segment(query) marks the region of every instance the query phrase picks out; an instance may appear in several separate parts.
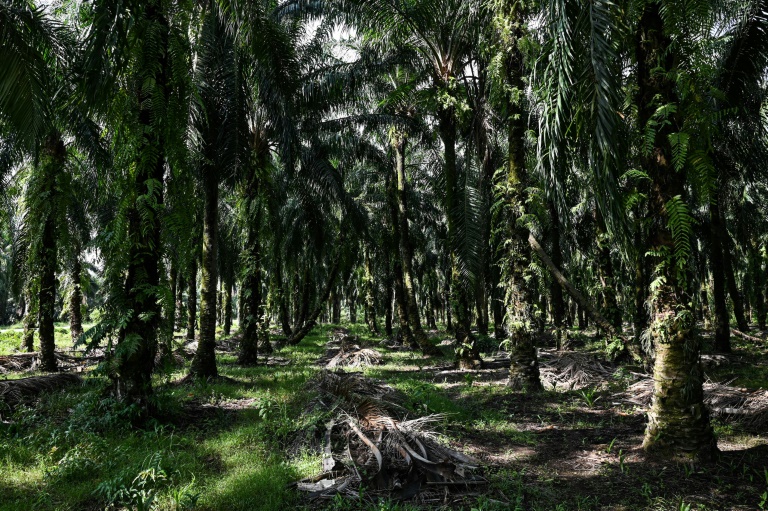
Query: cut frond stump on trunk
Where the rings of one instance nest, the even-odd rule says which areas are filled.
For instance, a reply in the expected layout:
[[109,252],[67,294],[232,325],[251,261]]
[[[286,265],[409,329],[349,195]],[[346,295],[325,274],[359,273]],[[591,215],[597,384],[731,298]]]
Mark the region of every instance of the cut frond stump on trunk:
[[357,373],[323,371],[307,385],[318,393],[307,412],[330,411],[331,417],[325,424],[324,431],[316,431],[313,436],[323,455],[322,474],[293,483],[299,490],[307,493],[310,499],[329,499],[339,495],[355,499],[361,498],[360,488],[365,487],[364,498],[373,500],[380,497],[429,503],[442,502],[448,492],[459,495],[469,492],[488,482],[478,474],[477,462],[439,442],[439,437],[432,427],[436,422],[444,420],[444,416],[436,415],[407,419],[405,409],[397,403],[405,397],[388,387]]

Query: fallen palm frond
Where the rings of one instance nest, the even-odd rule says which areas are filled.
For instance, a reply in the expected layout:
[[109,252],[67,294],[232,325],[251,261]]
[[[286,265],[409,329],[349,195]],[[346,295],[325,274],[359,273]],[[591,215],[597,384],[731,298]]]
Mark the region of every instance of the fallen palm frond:
[[57,390],[73,384],[81,383],[82,379],[77,375],[69,373],[58,373],[49,375],[31,377],[14,380],[10,380],[0,381],[0,401],[11,407],[16,405],[26,400],[31,399],[43,392]]
[[0,373],[4,374],[12,371],[33,370],[39,365],[39,353],[34,352],[30,353],[23,353],[10,355],[0,356]]
[[405,410],[396,402],[403,397],[390,388],[356,373],[322,371],[309,385],[318,392],[310,407],[315,411],[330,412],[331,417],[317,436],[322,438],[323,472],[320,476],[295,482],[297,489],[308,493],[310,498],[332,498],[337,495],[360,499],[360,486],[366,486],[365,498],[387,497],[400,500],[413,498],[423,503],[434,502],[449,492],[460,492],[486,483],[485,479],[476,474],[477,464],[474,460],[440,443],[437,435],[431,428],[435,422],[445,420],[443,416],[433,415],[409,420],[405,419]]
[[318,364],[324,365],[326,369],[334,369],[344,367],[356,368],[374,365],[378,365],[383,363],[383,357],[381,353],[374,349],[361,347],[359,337],[351,336],[347,330],[343,328],[339,328],[333,330],[326,345],[327,350],[324,356],[318,360]]
[[736,329],[731,328],[731,332],[740,337],[746,340],[747,340],[758,343],[765,343],[767,339],[765,339],[747,334],[737,329]]
[[595,385],[598,382],[607,380],[612,376],[613,370],[591,356],[577,353],[568,353],[561,355],[548,356],[543,352],[540,356],[540,376],[545,388],[552,388],[558,390],[578,390]]
[[[704,394],[704,401],[713,416],[736,420],[745,425],[762,428],[768,425],[768,391],[761,390],[753,391],[732,386],[727,383],[719,383],[708,380],[703,384]],[[628,387],[621,396],[625,402],[644,407],[650,406],[653,390],[653,381],[651,377],[645,377]]]
[[383,363],[382,355],[377,351],[373,349],[361,348],[357,345],[353,345],[348,349],[341,348],[325,365],[326,369],[334,369],[340,367],[361,367],[373,365],[378,365]]

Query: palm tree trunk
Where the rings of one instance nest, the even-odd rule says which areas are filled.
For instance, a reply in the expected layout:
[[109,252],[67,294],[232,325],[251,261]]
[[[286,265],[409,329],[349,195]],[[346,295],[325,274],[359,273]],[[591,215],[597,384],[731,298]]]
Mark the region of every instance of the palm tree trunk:
[[341,323],[341,300],[339,291],[338,286],[334,286],[331,291],[330,299],[331,303],[331,322],[337,325]]
[[296,308],[297,315],[295,323],[297,329],[299,329],[306,321],[309,314],[312,282],[310,271],[308,265],[305,264],[305,266],[303,274],[302,287],[300,295],[301,300]]
[[400,257],[402,264],[403,283],[408,320],[415,342],[424,355],[440,354],[439,350],[431,344],[422,326],[414,285],[413,262],[413,249],[410,237],[408,218],[408,187],[405,166],[405,152],[408,141],[406,134],[395,132],[391,137],[391,144],[395,153],[395,165],[397,189],[397,220],[399,224],[398,230]]
[[434,292],[430,289],[426,310],[426,315],[427,327],[431,329],[436,329],[437,327],[435,317],[435,297]]
[[357,324],[357,303],[354,291],[350,288],[349,292],[347,294],[347,302],[349,314],[349,320],[351,324]]
[[41,359],[41,370],[53,372],[58,370],[55,354],[54,321],[54,315],[56,291],[56,271],[58,263],[58,248],[56,226],[58,213],[55,209],[58,190],[57,182],[66,160],[66,149],[59,133],[54,131],[46,140],[43,149],[43,155],[39,164],[43,182],[43,188],[41,192],[46,198],[50,208],[44,219],[42,237],[39,251],[37,255],[40,275],[40,280],[38,292],[38,323]]
[[600,211],[596,208],[595,213],[597,228],[597,257],[599,278],[601,285],[602,309],[601,313],[619,333],[622,329],[622,313],[618,306],[614,275],[610,254],[610,247],[608,242],[605,224]]
[[218,285],[216,296],[216,326],[223,326],[223,302],[224,304],[223,292],[222,285],[223,287],[223,282],[220,278]]
[[288,298],[284,290],[288,283],[283,281],[283,265],[278,255],[279,245],[275,244],[274,273],[275,294],[281,326],[283,333],[286,337],[290,337],[292,333],[290,322],[290,315]]
[[142,50],[148,58],[154,59],[153,65],[136,72],[141,77],[137,100],[139,107],[138,122],[143,132],[134,172],[134,202],[128,212],[129,263],[125,284],[127,299],[127,308],[132,314],[118,337],[118,367],[117,391],[124,401],[138,404],[143,409],[149,408],[148,397],[152,391],[151,377],[157,350],[157,336],[161,318],[160,299],[160,274],[162,254],[161,227],[165,165],[165,144],[163,119],[158,119],[154,114],[167,104],[168,97],[167,82],[169,25],[161,6],[149,2],[144,13],[153,33],[157,33],[159,38],[145,40]]
[[340,267],[340,259],[336,257],[334,262],[330,269],[327,282],[317,300],[316,308],[307,316],[305,321],[295,330],[293,335],[286,341],[291,345],[297,345],[315,326],[320,315],[324,309],[332,288],[336,283]]
[[22,344],[26,352],[34,352],[34,334],[36,327],[36,322],[38,314],[37,305],[37,299],[32,288],[32,284],[28,282],[26,290],[26,309],[23,324]]
[[[565,307],[562,288],[557,281],[553,280],[550,285],[550,294],[552,307],[553,325],[555,329],[558,348],[562,348],[564,340],[564,333],[563,329],[565,314]],[[550,252],[552,261],[558,268],[562,268],[562,255],[560,243],[560,228],[558,215],[553,201],[549,200],[548,207],[551,224],[550,233],[552,248]]]
[[[703,402],[702,371],[699,363],[700,339],[695,330],[695,322],[688,290],[690,280],[671,256],[674,252],[674,239],[670,230],[667,205],[676,197],[678,201],[685,196],[685,174],[672,168],[672,153],[668,135],[675,130],[678,119],[673,118],[672,123],[661,127],[655,133],[653,150],[641,156],[641,166],[651,180],[651,191],[649,197],[650,217],[653,221],[649,234],[650,267],[656,268],[658,277],[651,292],[652,309],[650,331],[656,354],[654,369],[654,388],[643,445],[645,449],[669,455],[679,452],[709,458],[717,449],[707,410]],[[675,69],[675,55],[665,30],[659,3],[647,3],[638,27],[636,53],[638,65],[638,127],[643,131],[659,104],[676,104],[675,86],[669,74]]]
[[183,300],[183,295],[186,288],[186,280],[182,272],[178,272],[178,280],[175,297],[176,303],[175,324],[173,329],[174,331],[182,329],[186,319]]
[[233,312],[232,296],[233,290],[233,286],[231,281],[227,281],[225,284],[224,303],[224,309],[223,334],[228,337],[231,333],[231,329]]
[[82,266],[79,258],[79,254],[76,254],[71,271],[71,278],[73,286],[69,302],[69,311],[70,333],[73,344],[79,339],[83,332],[82,325],[82,302],[83,298],[81,284],[81,278]]
[[243,287],[243,313],[241,319],[242,338],[239,345],[238,364],[246,366],[251,366],[257,364],[260,328],[263,320],[262,288],[261,247],[261,208],[257,205],[260,184],[255,166],[248,180],[244,185],[242,192],[245,209],[252,217],[248,218],[247,229],[247,243],[242,264],[244,270]]
[[462,368],[476,368],[481,362],[474,338],[470,332],[471,320],[468,292],[468,283],[462,278],[459,266],[459,261],[457,233],[458,228],[455,210],[458,191],[458,176],[456,160],[457,129],[455,115],[455,107],[441,107],[438,111],[438,132],[444,146],[444,173],[446,185],[444,204],[444,209],[447,221],[450,273],[450,304],[453,314],[453,329],[456,340],[456,361],[458,366]]
[[763,259],[759,251],[755,240],[750,248],[752,272],[756,277],[753,283],[754,288],[753,293],[754,297],[756,322],[760,331],[765,331],[766,327],[766,271],[762,268]]
[[713,284],[712,289],[714,305],[715,332],[714,345],[716,352],[731,353],[729,315],[727,307],[726,298],[723,252],[720,234],[720,216],[717,198],[713,198],[710,207],[710,268]]
[[[393,278],[387,277],[385,281],[384,292],[385,292],[384,309],[385,321],[384,330],[385,334],[388,338],[392,338],[393,332]],[[375,316],[374,314],[373,319],[375,326]]]
[[188,285],[187,314],[187,329],[186,338],[188,342],[194,342],[195,336],[197,309],[197,259],[194,255],[190,265],[190,273]]
[[717,203],[717,208],[719,211],[718,233],[722,250],[723,270],[725,274],[727,290],[733,305],[734,314],[739,330],[746,333],[749,329],[744,310],[744,303],[736,282],[731,251],[731,243],[725,222],[724,213]]
[[[518,101],[509,101],[507,105],[509,114],[508,119],[508,146],[509,150],[504,199],[509,216],[507,227],[509,236],[507,301],[507,330],[510,342],[510,368],[508,385],[515,390],[537,391],[542,389],[534,335],[535,322],[534,301],[534,293],[530,271],[531,251],[528,240],[529,233],[519,220],[526,211],[526,189],[528,185],[528,178],[525,166],[525,154],[524,143],[526,115]],[[523,67],[523,57],[515,43],[508,56],[505,69],[507,84],[515,90],[522,91],[524,87],[522,79]],[[523,35],[519,33],[514,43]]]
[[241,317],[241,325],[242,337],[239,347],[238,364],[246,366],[256,364],[258,356],[259,330],[262,312],[261,300],[260,242],[256,242],[249,226],[248,247],[248,259],[245,264],[247,268],[245,276],[242,283],[244,296],[243,303],[243,313]]
[[177,308],[178,304],[177,300],[178,272],[177,262],[175,257],[172,257],[169,275],[169,284],[172,299],[169,305],[169,310],[167,311],[168,333],[169,342],[172,342],[176,324],[176,319],[178,312]]
[[646,306],[648,284],[646,262],[644,246],[642,243],[642,237],[639,233],[635,239],[638,250],[638,256],[635,262],[634,289],[634,310],[633,319],[634,341],[637,346],[642,346],[642,334],[648,324],[648,316]]
[[414,348],[418,348],[410,326],[407,310],[407,306],[405,288],[402,275],[402,267],[399,256],[396,253],[393,264],[393,279],[395,295],[395,301],[399,323],[398,338],[405,344]]
[[215,352],[216,343],[217,295],[218,271],[217,253],[218,245],[218,211],[219,195],[217,173],[211,169],[206,169],[204,182],[205,201],[204,205],[201,274],[200,327],[200,334],[197,349],[190,368],[190,374],[197,378],[214,378],[218,376]]
[[400,249],[402,242],[402,235],[397,202],[398,202],[395,182],[390,175],[386,179],[387,200],[389,211],[392,271],[399,324],[398,337],[403,343],[415,349],[419,347],[413,334],[408,311],[408,299],[404,281],[402,253]]

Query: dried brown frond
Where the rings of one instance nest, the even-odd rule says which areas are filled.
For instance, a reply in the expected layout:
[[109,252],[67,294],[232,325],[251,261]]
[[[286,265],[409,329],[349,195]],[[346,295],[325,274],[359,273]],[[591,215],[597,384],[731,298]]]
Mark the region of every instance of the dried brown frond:
[[387,386],[356,373],[322,371],[309,385],[319,395],[312,405],[331,412],[332,419],[326,423],[322,436],[323,472],[321,476],[296,482],[297,489],[308,493],[310,498],[328,498],[338,495],[358,497],[360,485],[365,484],[367,497],[386,496],[399,499],[413,499],[424,502],[438,486],[444,491],[460,492],[487,481],[476,474],[477,462],[441,443],[433,426],[446,418],[438,415],[407,419],[405,410],[396,401],[403,397]]
[[550,357],[542,353],[540,368],[541,380],[545,387],[560,390],[579,390],[610,378],[613,373],[612,368],[589,355],[570,352],[562,355],[554,355]]
[[0,401],[11,407],[37,396],[41,393],[48,391],[59,390],[67,386],[81,383],[82,379],[77,375],[69,373],[59,373],[49,375],[29,377],[16,380],[12,380],[0,381]]

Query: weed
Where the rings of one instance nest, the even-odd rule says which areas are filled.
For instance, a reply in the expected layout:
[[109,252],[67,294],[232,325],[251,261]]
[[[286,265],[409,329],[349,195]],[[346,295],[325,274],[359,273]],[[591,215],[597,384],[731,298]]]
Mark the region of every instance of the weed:
[[596,402],[601,398],[595,395],[597,391],[593,388],[589,388],[587,389],[581,390],[579,394],[588,407],[592,408]]

